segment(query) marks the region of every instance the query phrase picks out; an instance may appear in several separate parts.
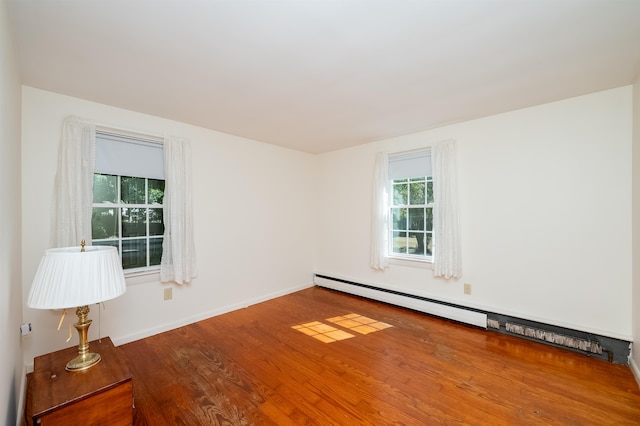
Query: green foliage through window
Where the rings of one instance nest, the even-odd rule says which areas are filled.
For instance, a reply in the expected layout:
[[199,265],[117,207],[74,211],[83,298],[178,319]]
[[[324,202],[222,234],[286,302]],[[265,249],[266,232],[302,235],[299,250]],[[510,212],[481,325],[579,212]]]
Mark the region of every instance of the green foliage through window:
[[407,179],[397,179],[392,181],[392,202],[390,214],[391,227],[390,250],[392,254],[410,257],[418,257],[427,258],[432,256],[433,250],[433,182],[431,177],[415,177]]
[[150,179],[137,177],[118,176],[95,173],[94,178],[94,199],[92,215],[92,239],[93,245],[104,245],[113,246],[118,249],[121,256],[124,269],[146,268],[159,265],[161,260],[164,229],[163,216],[163,201],[165,184],[163,180]]

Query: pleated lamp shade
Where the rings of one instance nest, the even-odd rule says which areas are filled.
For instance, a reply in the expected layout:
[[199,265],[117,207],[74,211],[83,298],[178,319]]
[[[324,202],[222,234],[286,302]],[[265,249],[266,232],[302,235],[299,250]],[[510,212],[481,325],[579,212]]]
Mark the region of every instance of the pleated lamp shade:
[[74,308],[106,301],[122,295],[126,290],[126,284],[119,256],[115,247],[99,246],[93,246],[85,247],[85,251],[81,252],[82,247],[74,247],[56,248],[46,250],[33,281],[27,303],[29,307],[39,309],[53,309]]

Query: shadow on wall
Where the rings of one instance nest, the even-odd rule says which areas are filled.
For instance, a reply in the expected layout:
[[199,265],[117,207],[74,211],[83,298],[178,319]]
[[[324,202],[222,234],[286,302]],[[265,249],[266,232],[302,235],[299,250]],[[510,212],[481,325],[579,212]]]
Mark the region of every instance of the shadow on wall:
[[16,395],[16,389],[20,389],[19,388],[15,381],[15,373],[12,379],[9,396],[9,400],[7,402],[7,409],[5,423],[3,424],[10,425],[19,424],[16,409],[17,400]]

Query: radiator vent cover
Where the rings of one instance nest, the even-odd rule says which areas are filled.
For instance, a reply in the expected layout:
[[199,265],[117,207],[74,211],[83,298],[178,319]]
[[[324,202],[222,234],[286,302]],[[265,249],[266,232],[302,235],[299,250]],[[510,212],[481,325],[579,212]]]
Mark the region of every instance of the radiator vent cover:
[[628,364],[631,347],[631,343],[627,341],[544,323],[493,313],[487,313],[487,329],[494,331],[569,350],[593,357],[620,364]]
[[553,332],[511,322],[507,322],[505,325],[505,329],[507,332],[520,335],[554,344],[597,354],[602,354],[603,350],[601,346],[598,342],[588,340],[581,338],[569,336]]

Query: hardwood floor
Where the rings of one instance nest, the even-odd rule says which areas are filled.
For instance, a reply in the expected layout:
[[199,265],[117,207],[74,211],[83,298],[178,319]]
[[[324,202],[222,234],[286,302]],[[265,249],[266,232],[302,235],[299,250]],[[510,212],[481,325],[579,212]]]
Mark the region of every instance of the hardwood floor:
[[[568,351],[443,320],[418,313],[316,287],[158,335],[120,346],[128,358],[134,382],[134,425],[386,425],[395,424],[416,425],[449,424],[494,425],[640,425],[640,392],[629,368]],[[318,320],[355,336],[327,344],[291,327]],[[367,334],[361,334],[332,323],[326,319],[354,313],[392,326]]]

